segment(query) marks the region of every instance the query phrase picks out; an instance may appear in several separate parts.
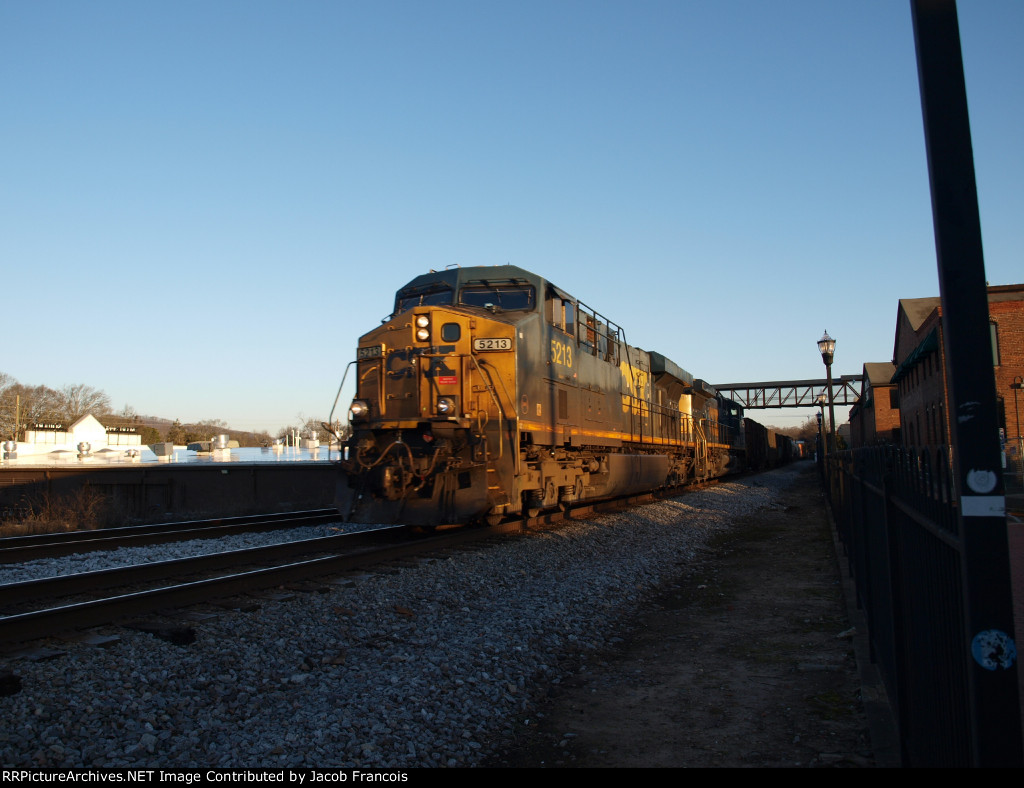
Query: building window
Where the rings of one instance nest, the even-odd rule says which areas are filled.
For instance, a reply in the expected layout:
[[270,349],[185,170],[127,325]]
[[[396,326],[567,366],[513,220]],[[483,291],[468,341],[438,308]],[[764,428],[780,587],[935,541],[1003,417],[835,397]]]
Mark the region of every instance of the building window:
[[990,321],[990,334],[992,347],[993,361],[994,366],[1000,366],[1000,355],[997,324],[995,321]]

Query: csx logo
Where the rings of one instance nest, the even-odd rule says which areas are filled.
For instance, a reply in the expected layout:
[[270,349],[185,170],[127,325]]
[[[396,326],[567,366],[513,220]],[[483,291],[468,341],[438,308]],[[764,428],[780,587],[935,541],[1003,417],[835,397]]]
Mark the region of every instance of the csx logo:
[[[398,349],[388,352],[385,363],[385,372],[388,378],[396,380],[413,377],[415,368],[414,364],[415,358],[428,352],[437,353],[449,353],[455,350],[455,345],[447,345],[434,348],[414,348]],[[449,368],[444,357],[432,356],[429,360],[428,368],[424,371],[424,376],[429,378],[444,375],[455,375],[456,371]]]

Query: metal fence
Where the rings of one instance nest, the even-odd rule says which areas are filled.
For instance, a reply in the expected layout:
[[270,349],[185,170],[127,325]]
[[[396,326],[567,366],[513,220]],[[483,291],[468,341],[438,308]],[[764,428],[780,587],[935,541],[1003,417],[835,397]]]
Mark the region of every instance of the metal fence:
[[898,725],[903,766],[992,766],[990,749],[980,764],[976,741],[1000,721],[981,717],[988,712],[1016,718],[1006,720],[1007,730],[1016,731],[994,762],[1021,766],[1020,705],[986,711],[972,695],[971,654],[964,644],[972,642],[966,629],[963,557],[948,448],[916,450],[899,447],[876,447],[836,453],[826,458],[825,480],[849,572],[868,627],[872,658],[881,675]]

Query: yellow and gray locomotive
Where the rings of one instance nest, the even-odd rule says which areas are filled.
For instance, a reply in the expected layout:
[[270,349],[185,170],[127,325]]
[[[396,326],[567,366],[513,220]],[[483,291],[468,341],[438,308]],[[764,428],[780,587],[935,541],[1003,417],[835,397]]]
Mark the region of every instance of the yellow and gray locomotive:
[[344,518],[358,522],[395,522],[431,526],[480,520],[496,522],[506,515],[530,514],[578,502],[634,493],[727,473],[739,439],[740,408],[660,354],[629,346],[621,328],[545,279],[515,266],[451,268],[418,276],[397,292],[391,317],[359,339],[356,362],[356,394],[349,411],[350,433],[340,464],[337,503]]

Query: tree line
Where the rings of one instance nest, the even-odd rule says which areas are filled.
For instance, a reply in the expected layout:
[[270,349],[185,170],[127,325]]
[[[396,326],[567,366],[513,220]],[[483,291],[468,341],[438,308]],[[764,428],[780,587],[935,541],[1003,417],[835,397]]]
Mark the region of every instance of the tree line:
[[[794,439],[803,441],[812,447],[816,446],[816,442],[819,431],[819,427],[816,417],[811,417],[799,426],[782,428],[782,427],[769,426],[769,428],[780,434],[786,435]],[[842,436],[837,434],[836,439],[837,439],[839,448],[846,448],[846,441]]]
[[107,414],[111,409],[110,398],[103,392],[83,384],[66,386],[59,391],[43,385],[32,386],[19,383],[7,373],[0,372],[0,436],[5,440],[24,440],[24,429],[38,423],[59,423],[69,425],[86,414]]
[[167,441],[179,445],[209,440],[215,435],[226,434],[242,447],[262,446],[296,435],[309,438],[316,432],[322,442],[329,438],[319,419],[302,417],[297,424],[285,426],[272,436],[268,431],[245,431],[232,429],[221,419],[208,419],[193,423],[148,416],[141,416],[128,404],[115,413],[108,395],[103,391],[84,384],[69,385],[57,390],[44,385],[29,386],[21,383],[0,370],[0,440],[24,441],[26,428],[30,429],[37,424],[61,424],[68,428],[81,417],[92,414],[104,427],[131,427],[138,431],[145,446]]

